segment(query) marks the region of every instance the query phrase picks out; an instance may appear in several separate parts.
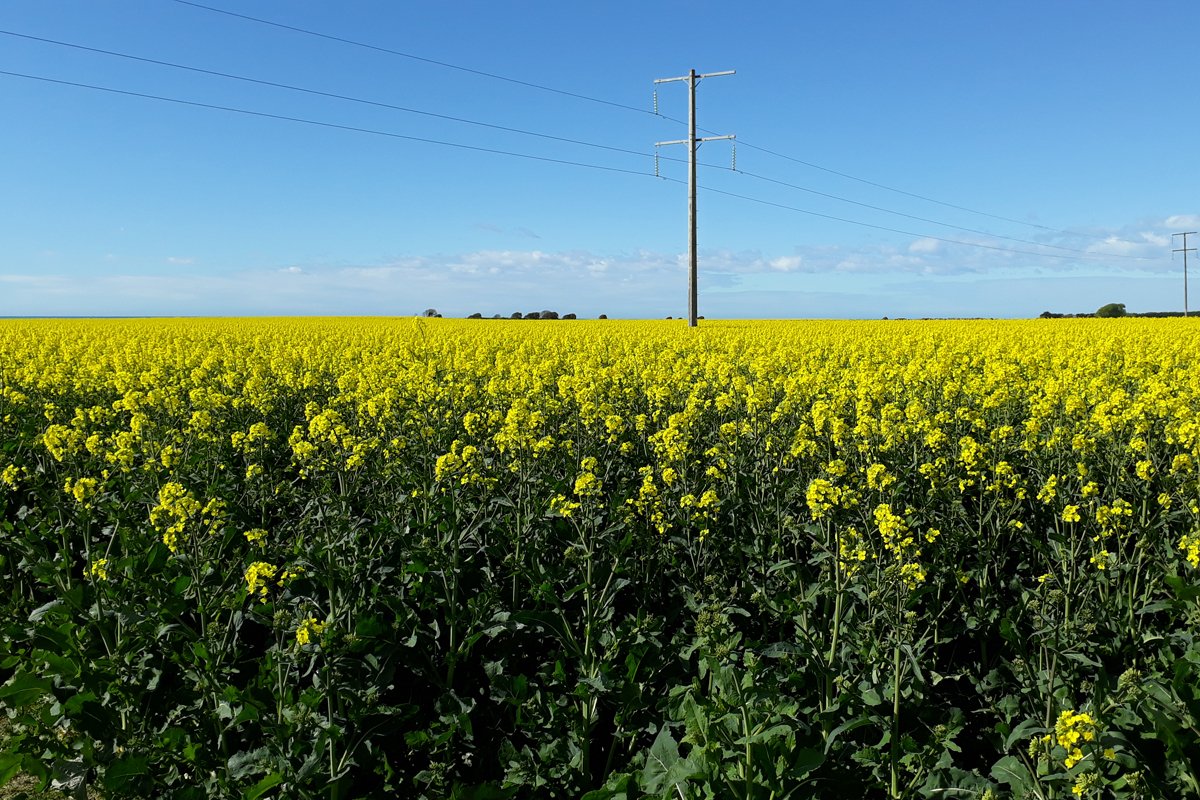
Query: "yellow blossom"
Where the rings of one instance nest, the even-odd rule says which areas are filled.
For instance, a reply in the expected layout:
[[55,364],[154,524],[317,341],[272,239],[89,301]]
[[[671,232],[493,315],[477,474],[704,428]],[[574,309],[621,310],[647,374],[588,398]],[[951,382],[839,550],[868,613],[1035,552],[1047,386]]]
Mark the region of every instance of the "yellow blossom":
[[320,622],[315,618],[310,616],[302,620],[298,626],[295,635],[297,644],[303,646],[312,643],[319,645],[319,639],[327,627],[327,623]]

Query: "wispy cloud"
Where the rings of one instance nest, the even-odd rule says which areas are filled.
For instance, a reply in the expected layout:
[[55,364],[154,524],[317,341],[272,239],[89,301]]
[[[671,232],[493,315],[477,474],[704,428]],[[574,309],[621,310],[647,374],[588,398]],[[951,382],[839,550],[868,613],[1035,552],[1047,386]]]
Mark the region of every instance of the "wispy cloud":
[[[490,248],[463,252],[406,255],[372,263],[290,263],[233,272],[178,270],[155,274],[58,275],[27,270],[25,274],[0,275],[0,314],[413,314],[432,306],[450,315],[553,309],[565,313],[653,316],[678,315],[685,300],[687,254],[643,249],[606,252],[528,248]],[[1118,228],[1038,234],[1036,241],[1082,251],[1075,254],[978,236],[971,241],[1001,249],[977,248],[927,237],[846,245],[797,245],[786,252],[710,249],[699,252],[701,289],[729,310],[762,292],[798,293],[845,307],[846,286],[863,309],[888,307],[891,296],[882,286],[900,280],[921,287],[908,308],[917,309],[924,294],[944,291],[947,309],[956,291],[982,316],[990,299],[971,297],[962,286],[990,280],[1026,280],[1035,285],[1066,286],[1049,280],[1104,276],[1118,282],[1156,276],[1170,283],[1179,267],[1170,260],[1170,234],[1182,219],[1133,222]],[[1076,310],[1076,298],[1038,300],[1047,308]],[[199,259],[172,255],[167,263],[187,267]],[[749,304],[743,315],[755,316],[767,306]]]

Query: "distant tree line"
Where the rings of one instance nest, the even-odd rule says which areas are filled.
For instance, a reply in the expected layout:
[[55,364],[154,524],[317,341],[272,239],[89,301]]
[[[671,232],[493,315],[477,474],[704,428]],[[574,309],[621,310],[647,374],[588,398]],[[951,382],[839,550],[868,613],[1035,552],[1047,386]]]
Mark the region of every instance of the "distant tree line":
[[[530,312],[514,312],[508,317],[498,314],[493,315],[490,319],[537,320],[576,320],[578,316],[574,313],[561,314],[552,310]],[[427,308],[420,316],[427,318],[441,318],[443,315],[433,308]],[[477,312],[469,315],[466,319],[485,319],[482,313]],[[601,314],[597,319],[608,320],[607,314]]]
[[[507,317],[500,314],[493,315],[490,319],[533,320],[573,320],[577,319],[577,315],[573,313],[560,314],[552,310],[523,312],[516,311]],[[477,312],[466,317],[469,319],[485,319],[482,313]],[[607,315],[601,314],[598,319],[607,319]]]
[[1117,318],[1121,317],[1158,318],[1183,317],[1183,311],[1173,311],[1128,312],[1124,303],[1109,303],[1102,306],[1094,312],[1070,313],[1060,313],[1045,311],[1040,314],[1038,318],[1047,319],[1078,318]]

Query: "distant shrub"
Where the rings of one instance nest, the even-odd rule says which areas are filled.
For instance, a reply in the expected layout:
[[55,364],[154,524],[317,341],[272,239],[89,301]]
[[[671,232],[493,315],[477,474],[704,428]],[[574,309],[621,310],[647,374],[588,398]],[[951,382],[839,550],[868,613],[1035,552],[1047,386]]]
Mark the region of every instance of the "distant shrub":
[[1101,318],[1110,318],[1123,317],[1127,315],[1126,307],[1124,303],[1109,303],[1102,306],[1095,312],[1095,316]]
[[577,315],[574,313],[567,313],[562,316],[562,320],[573,320],[577,319]]

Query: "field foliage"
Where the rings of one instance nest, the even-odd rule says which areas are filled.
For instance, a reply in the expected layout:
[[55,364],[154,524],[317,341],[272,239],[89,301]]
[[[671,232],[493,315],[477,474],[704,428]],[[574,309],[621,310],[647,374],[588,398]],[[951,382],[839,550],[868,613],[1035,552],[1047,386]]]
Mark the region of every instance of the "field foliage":
[[0,321],[0,703],[9,718],[0,756],[0,783],[20,773],[61,789],[118,797],[728,798],[899,797],[1173,798],[1200,794],[1200,544],[1197,469],[1200,456],[1200,330],[1189,320],[772,323],[560,322],[343,320]]

